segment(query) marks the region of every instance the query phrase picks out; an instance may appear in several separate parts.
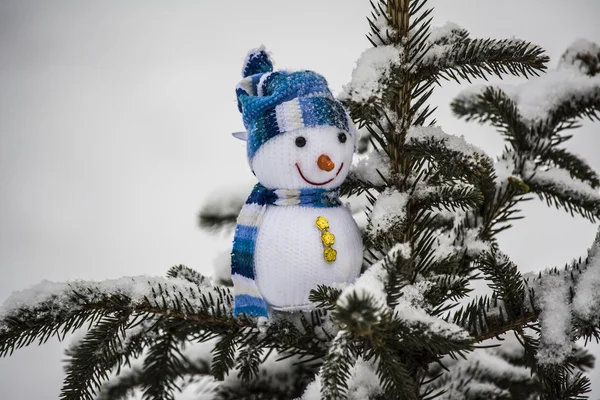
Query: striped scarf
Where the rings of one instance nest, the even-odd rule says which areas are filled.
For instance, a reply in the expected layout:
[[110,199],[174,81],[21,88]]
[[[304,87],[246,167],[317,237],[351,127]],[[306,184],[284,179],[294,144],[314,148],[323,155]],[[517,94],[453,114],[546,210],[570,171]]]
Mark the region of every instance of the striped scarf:
[[336,207],[341,205],[338,190],[312,189],[288,190],[284,189],[270,190],[258,183],[254,188],[238,216],[231,256],[231,270],[234,287],[234,317],[242,313],[251,316],[261,316],[268,317],[266,304],[255,283],[254,252],[259,229],[265,212],[268,205],[281,206],[295,206],[299,205],[318,208]]

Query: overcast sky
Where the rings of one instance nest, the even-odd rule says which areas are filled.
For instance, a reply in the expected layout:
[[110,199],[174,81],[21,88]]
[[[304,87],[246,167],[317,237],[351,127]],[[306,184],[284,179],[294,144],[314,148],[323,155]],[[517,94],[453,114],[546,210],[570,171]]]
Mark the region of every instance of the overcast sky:
[[[162,275],[172,265],[181,263],[209,274],[216,253],[229,250],[227,240],[202,233],[196,226],[196,215],[205,198],[223,187],[254,182],[246,162],[244,145],[229,134],[244,128],[235,104],[234,87],[240,77],[241,64],[248,49],[263,44],[272,52],[277,68],[311,69],[323,74],[336,94],[349,79],[355,60],[369,45],[365,38],[369,0],[237,1],[66,1],[0,0],[0,300],[41,280],[102,279],[141,274]],[[434,25],[452,21],[469,30],[473,37],[524,38],[544,47],[552,59],[551,68],[569,43],[580,37],[600,43],[600,3],[596,0],[440,0],[429,2],[436,7]],[[528,217],[500,238],[501,247],[525,272],[562,264],[586,253],[597,227],[579,217],[573,218],[533,200],[523,209]],[[62,347],[53,340],[44,346],[19,350],[10,358],[0,359],[0,391],[2,400],[56,400],[61,384]],[[457,121],[450,113],[448,104],[462,87],[451,83],[438,90],[432,101],[440,107],[436,115],[441,126],[449,133],[460,134],[492,155],[499,155],[504,144],[494,129]],[[600,171],[600,123],[585,123],[568,146]],[[596,399],[600,393],[600,374],[594,373]]]

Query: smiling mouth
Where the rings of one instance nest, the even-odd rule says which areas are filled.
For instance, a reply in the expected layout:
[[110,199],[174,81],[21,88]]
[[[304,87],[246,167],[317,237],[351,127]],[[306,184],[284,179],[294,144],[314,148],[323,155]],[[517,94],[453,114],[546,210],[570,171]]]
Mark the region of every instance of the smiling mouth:
[[325,184],[329,183],[335,179],[339,174],[344,165],[343,161],[340,167],[336,173],[334,177],[326,181],[319,183],[313,182],[307,179],[303,174],[297,162],[296,164],[295,164],[300,175],[304,181],[312,185],[319,186],[325,185]]

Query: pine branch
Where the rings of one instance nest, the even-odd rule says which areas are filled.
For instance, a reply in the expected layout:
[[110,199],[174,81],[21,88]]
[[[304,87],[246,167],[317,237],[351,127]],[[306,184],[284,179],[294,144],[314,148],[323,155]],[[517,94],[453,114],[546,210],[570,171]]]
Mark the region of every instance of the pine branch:
[[[69,358],[65,371],[66,375],[61,393],[61,399],[87,399],[91,400],[96,389],[100,388],[102,381],[108,380],[108,373],[114,368],[138,356],[147,342],[143,330],[131,335],[126,334],[127,328],[142,321],[131,321],[129,314],[117,313],[113,315],[103,317],[74,348],[67,351]],[[122,344],[123,340],[127,340],[124,346]]]
[[334,308],[341,292],[341,289],[334,288],[324,285],[318,285],[316,289],[311,290],[309,297],[309,300],[314,303],[318,303],[317,307],[330,310]]
[[279,353],[284,353],[291,354],[309,360],[313,360],[321,358],[325,355],[327,349],[326,345],[331,336],[327,334],[325,339],[317,332],[326,332],[328,327],[329,319],[325,317],[326,313],[317,309],[308,315],[302,314],[290,319],[282,318],[275,323],[269,325],[267,329],[265,337],[260,342],[261,346],[269,348],[276,348]]
[[218,231],[222,229],[233,229],[236,224],[237,217],[239,213],[232,213],[224,215],[215,213],[211,213],[203,210],[198,214],[198,226],[202,229],[210,231]]
[[[384,103],[388,109],[393,110],[397,122],[394,128],[397,135],[393,135],[393,131],[386,134],[387,144],[386,150],[391,162],[391,171],[397,173],[408,174],[407,160],[403,160],[402,149],[405,136],[411,126],[419,108],[432,93],[427,87],[431,83],[426,83],[422,88],[416,88],[417,83],[406,73],[401,71],[391,71],[394,78],[385,92],[391,93],[389,99],[384,96]],[[429,28],[430,20],[426,19],[431,10],[423,10],[426,1],[418,0],[388,0],[386,10],[390,25],[395,34],[391,42],[402,47],[401,60],[407,65],[413,64],[414,58],[419,52]]]
[[451,315],[448,319],[467,330],[474,339],[474,343],[478,343],[485,340],[496,337],[508,331],[520,329],[537,320],[538,314],[529,308],[524,309],[517,315],[510,316],[503,301],[499,300],[496,296],[489,297],[484,295],[483,297],[475,297],[467,306],[463,307]]
[[546,125],[555,132],[576,127],[573,123],[574,120],[580,120],[586,118],[592,121],[600,121],[600,79],[595,85],[591,85],[585,90],[581,90],[575,95],[563,99],[558,103],[553,105],[551,109],[547,111],[548,117]]
[[[393,350],[393,346],[381,346],[371,354],[377,361],[377,374],[381,383],[386,399],[395,400],[417,400],[417,395],[414,386],[415,384],[405,366]],[[367,353],[367,359],[369,359],[369,353]]]
[[170,268],[167,273],[167,277],[177,279],[183,279],[188,281],[200,287],[209,285],[208,279],[196,271],[184,265],[178,265]]
[[571,153],[564,149],[554,148],[550,149],[542,155],[542,160],[551,164],[552,167],[556,167],[568,171],[571,177],[587,183],[589,184],[591,188],[598,188],[600,185],[600,179],[595,171],[590,167],[588,163],[576,155]]
[[379,192],[383,191],[384,187],[376,185],[370,182],[363,180],[358,176],[351,171],[346,179],[340,188],[340,195],[348,197],[353,196],[357,196],[372,190]]
[[382,328],[384,321],[389,321],[390,317],[388,307],[381,300],[376,298],[370,293],[366,293],[360,290],[347,290],[341,294],[336,304],[336,308],[332,312],[332,320],[336,322],[343,330],[346,330],[358,337],[372,337],[378,333]]
[[211,368],[211,372],[216,379],[221,381],[225,379],[225,377],[234,366],[235,360],[236,340],[239,334],[239,330],[231,330],[224,335],[215,346],[213,352],[213,359]]
[[147,377],[146,377],[142,368],[137,366],[122,371],[114,378],[105,382],[101,387],[96,400],[127,400],[133,393],[135,389],[142,386],[146,381]]
[[425,80],[435,80],[441,78],[458,82],[463,79],[470,83],[472,78],[481,78],[486,79],[490,76],[502,77],[508,74],[527,77],[538,74],[546,69],[546,64],[549,60],[548,56],[543,55],[544,50],[539,47],[528,42],[518,40],[470,39],[466,38],[449,45],[441,44],[435,44],[430,48],[416,75]]
[[[561,365],[554,364],[546,365],[540,365],[538,362],[538,352],[540,349],[541,340],[526,334],[521,330],[515,336],[523,347],[523,364],[531,368],[531,372],[539,383],[537,391],[541,399],[553,399],[557,398],[566,399],[582,399],[587,397],[579,397],[586,393],[586,379],[581,375],[581,371],[585,371],[588,367],[588,362],[594,362],[589,359],[590,354],[585,350],[579,349],[577,345]],[[532,330],[539,333],[540,329],[536,323],[530,326]]]
[[258,375],[259,367],[264,350],[260,345],[257,334],[255,334],[245,341],[244,347],[240,351],[236,363],[236,367],[238,370],[238,378],[245,382],[249,382]]
[[352,337],[351,333],[342,329],[332,341],[323,361],[323,365],[320,372],[321,382],[321,394],[324,400],[346,399],[347,381],[349,379],[350,369],[356,358],[351,347]]
[[[104,382],[101,387],[96,400],[128,400],[135,390],[151,385],[152,375],[146,374],[144,370],[141,362],[135,364],[128,368],[118,369],[117,375]],[[192,359],[188,356],[184,353],[179,355],[181,362],[173,366],[177,369],[177,375],[179,378],[188,377],[210,376],[210,367],[209,363],[201,359]],[[182,385],[186,384],[185,380]],[[154,339],[160,336],[155,336]]]
[[[457,271],[450,274],[437,274],[428,279],[433,283],[433,288],[427,294],[426,298],[433,307],[432,314],[437,316],[444,312],[450,305],[444,304],[447,302],[453,302],[461,299],[468,295],[473,290],[469,288],[470,280],[475,279],[471,274],[471,269],[470,267],[461,273]],[[456,263],[460,265],[470,266],[469,263]],[[433,270],[437,271],[442,268],[434,267]],[[455,255],[452,255],[451,258],[459,258]],[[441,261],[438,265],[443,264]]]
[[464,148],[469,149],[469,154],[454,148],[450,143],[461,139],[454,136],[445,134],[445,136],[441,135],[424,135],[421,137],[409,137],[405,146],[405,151],[415,159],[421,159],[429,162],[441,179],[459,179],[474,183],[479,183],[485,176],[490,174],[493,169],[491,160],[473,147],[465,146]]
[[577,400],[583,400],[589,398],[585,394],[591,392],[591,383],[588,377],[579,371],[573,374],[563,369],[557,369],[550,373],[546,372],[546,375],[542,378],[543,390],[541,400],[552,400],[556,399]]
[[467,333],[458,327],[447,323],[443,319],[429,316],[426,310],[412,310],[407,306],[398,308],[394,314],[393,321],[381,336],[386,338],[381,342],[385,342],[388,349],[394,347],[393,342],[389,342],[392,337],[401,338],[398,349],[402,348],[402,352],[410,358],[431,357],[431,362],[444,355],[459,356],[472,350],[472,340]]
[[435,209],[439,210],[444,209],[451,211],[459,209],[465,211],[476,207],[482,203],[483,197],[480,191],[470,186],[461,186],[461,183],[456,182],[456,186],[445,185],[435,189],[435,191],[427,193],[424,197],[415,199],[411,204],[414,206],[413,210],[431,210]]
[[143,384],[143,396],[144,400],[175,400],[174,392],[180,388],[175,384],[180,372],[183,368],[182,357],[178,348],[178,340],[167,330],[162,330],[159,337],[150,348],[144,362],[144,372],[145,378]]
[[506,136],[508,141],[512,144],[515,149],[522,152],[531,151],[531,145],[528,140],[532,129],[523,122],[518,110],[517,104],[501,90],[493,87],[486,87],[482,92],[476,95],[459,95],[451,102],[451,108],[455,116],[459,118],[465,118],[466,122],[473,121],[481,123],[489,123]]
[[528,399],[540,392],[537,376],[525,365],[523,354],[519,350],[519,344],[516,338],[512,339],[510,335],[498,341],[487,344],[491,347],[479,348],[470,353],[464,358],[453,359],[449,357],[445,357],[435,364],[431,364],[428,373],[428,382],[423,385],[431,393],[432,397],[440,400],[463,399],[480,399],[484,398],[513,400]]
[[555,182],[538,179],[535,177],[527,181],[527,183],[533,193],[535,193],[550,206],[554,206],[557,208],[563,208],[573,216],[576,213],[594,222],[600,219],[600,196],[596,193],[581,190],[571,187],[563,187]]
[[477,264],[480,270],[484,273],[484,277],[492,282],[489,286],[493,289],[499,300],[503,301],[504,309],[509,317],[516,315],[521,311],[522,305],[521,299],[525,297],[525,285],[523,279],[516,265],[510,261],[507,257],[501,254],[496,254],[484,253],[478,260]]
[[68,283],[43,283],[33,288],[16,294],[7,300],[0,314],[0,356],[11,354],[14,350],[28,345],[37,340],[42,344],[55,335],[59,338],[80,328],[87,323],[94,324],[103,317],[116,313],[131,315],[161,315],[172,319],[192,321],[202,324],[204,328],[217,330],[233,326],[254,324],[249,320],[233,319],[231,315],[232,296],[228,288],[211,287],[207,286],[200,287],[187,281],[142,277],[134,277],[110,281],[97,282],[83,281]]
[[213,398],[217,400],[239,400],[276,399],[296,399],[300,397],[308,384],[314,380],[321,360],[313,362],[306,362],[293,355],[273,351],[268,357],[266,361],[261,365],[258,374],[251,381],[244,381],[240,379],[228,379],[224,382],[220,383]]
[[[565,302],[570,311],[569,319],[572,323],[573,331],[570,335],[575,339],[582,338],[587,340],[600,337],[600,320],[597,316],[597,312],[600,308],[600,296],[591,295],[592,288],[600,282],[597,277],[600,266],[600,229],[586,259],[574,262],[563,269],[552,268],[541,273],[536,277],[528,276],[521,283],[510,277],[510,273],[517,270],[515,265],[505,258],[500,263],[489,257],[481,261],[482,267],[493,278],[495,291],[492,296],[477,297],[467,305],[446,318],[467,330],[477,342],[497,336],[509,330],[519,330],[539,320],[546,306],[544,302],[545,296],[550,296],[554,301]],[[556,311],[548,308],[547,313],[552,316]],[[557,284],[566,285],[560,290],[556,289]],[[564,300],[556,297],[560,295],[565,296]]]

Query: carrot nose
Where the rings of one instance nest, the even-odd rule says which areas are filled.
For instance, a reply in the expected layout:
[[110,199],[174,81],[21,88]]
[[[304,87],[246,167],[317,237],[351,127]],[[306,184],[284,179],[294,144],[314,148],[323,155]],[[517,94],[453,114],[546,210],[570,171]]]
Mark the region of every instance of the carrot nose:
[[320,155],[317,162],[318,166],[321,170],[328,171],[329,171],[333,170],[335,166],[334,162],[330,159],[330,157],[324,154],[323,154],[321,155]]

